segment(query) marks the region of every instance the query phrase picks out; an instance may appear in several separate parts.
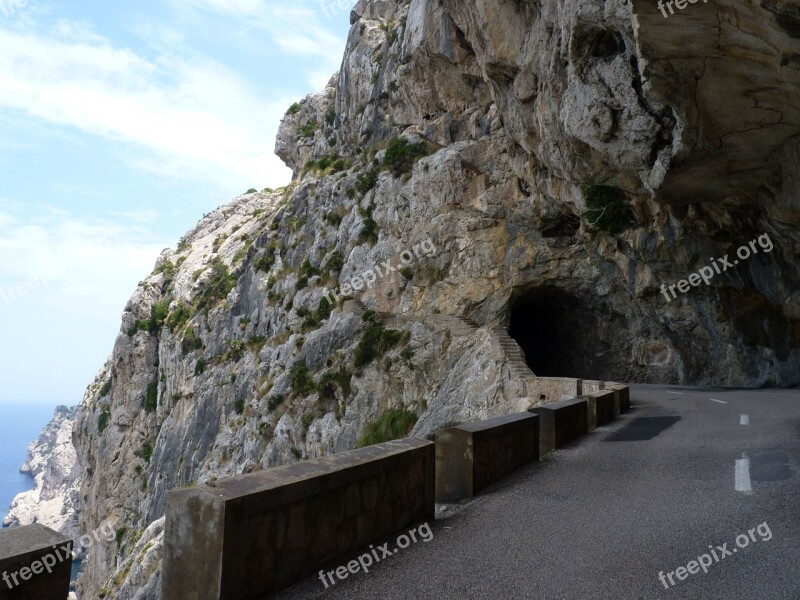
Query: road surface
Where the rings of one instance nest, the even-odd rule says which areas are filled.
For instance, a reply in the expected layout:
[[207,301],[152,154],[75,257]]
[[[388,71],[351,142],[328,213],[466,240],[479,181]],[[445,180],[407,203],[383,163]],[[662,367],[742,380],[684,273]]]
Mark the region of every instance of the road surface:
[[[318,598],[407,600],[412,599],[452,600],[497,598],[600,599],[652,599],[800,600],[800,390],[730,390],[638,385],[631,388],[632,410],[617,420],[493,485],[472,501],[431,524],[432,540],[414,542],[372,565],[368,574],[360,571],[326,586],[314,576],[276,595],[280,599]],[[396,548],[395,537],[388,541],[390,550]]]

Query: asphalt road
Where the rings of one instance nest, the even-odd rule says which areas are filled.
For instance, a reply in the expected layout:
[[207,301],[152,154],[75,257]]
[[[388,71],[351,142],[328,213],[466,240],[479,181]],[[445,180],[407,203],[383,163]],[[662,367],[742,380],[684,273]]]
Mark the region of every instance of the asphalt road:
[[[800,600],[800,390],[730,390],[653,386],[632,386],[632,410],[621,418],[492,486],[476,499],[430,524],[433,536],[430,542],[418,541],[377,563],[368,573],[352,574],[326,589],[319,577],[305,580],[275,596],[282,599],[425,599],[450,600],[498,598],[609,599],[679,598],[684,599]],[[694,562],[706,553],[707,572]]]

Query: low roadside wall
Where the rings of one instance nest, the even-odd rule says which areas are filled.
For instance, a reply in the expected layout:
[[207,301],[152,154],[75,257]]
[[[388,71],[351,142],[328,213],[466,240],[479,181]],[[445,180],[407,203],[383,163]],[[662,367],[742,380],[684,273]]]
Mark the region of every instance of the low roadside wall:
[[605,390],[586,394],[581,397],[587,401],[588,411],[588,430],[593,431],[596,427],[612,421],[620,412],[617,403],[617,399],[618,393],[612,390]]
[[40,524],[0,530],[0,600],[65,600],[69,594],[69,589],[72,561],[72,541],[63,535]]
[[508,415],[476,423],[467,424],[437,431],[435,435],[436,469],[436,501],[442,503],[454,503],[471,498],[483,488],[525,464],[539,459],[539,416],[524,412]]
[[551,402],[574,398],[584,393],[583,386],[583,380],[572,378],[548,377],[535,377],[534,381],[530,383],[527,395],[538,402],[546,403]]
[[610,382],[607,382],[606,389],[614,391],[617,395],[617,400],[620,413],[627,413],[630,409],[630,390],[629,386],[622,384]]
[[607,383],[603,381],[591,380],[582,380],[582,390],[575,397],[588,393],[598,392],[606,388]]
[[540,416],[540,456],[557,448],[562,447],[577,437],[588,432],[588,404],[585,398],[573,398],[530,408],[529,411]]
[[201,486],[169,492],[167,500],[162,588],[163,600],[254,600],[288,585],[411,525],[434,518],[434,443],[410,438],[381,444],[216,482],[214,486]]

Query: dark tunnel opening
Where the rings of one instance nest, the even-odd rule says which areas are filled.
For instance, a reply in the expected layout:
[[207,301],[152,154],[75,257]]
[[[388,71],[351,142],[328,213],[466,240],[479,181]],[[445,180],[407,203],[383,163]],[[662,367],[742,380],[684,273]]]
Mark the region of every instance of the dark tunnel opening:
[[539,377],[570,377],[607,380],[624,380],[631,345],[627,335],[626,321],[622,316],[609,310],[600,304],[590,304],[580,297],[556,288],[548,287],[529,290],[522,293],[511,303],[509,334],[522,347],[528,366]]

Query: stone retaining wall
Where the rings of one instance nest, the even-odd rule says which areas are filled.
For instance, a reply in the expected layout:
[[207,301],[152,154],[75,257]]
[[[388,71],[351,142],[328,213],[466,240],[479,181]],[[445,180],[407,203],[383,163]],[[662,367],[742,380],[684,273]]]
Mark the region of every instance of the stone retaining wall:
[[72,541],[63,535],[40,524],[0,530],[0,600],[64,600],[68,597],[72,562]]
[[255,600],[347,557],[369,545],[411,525],[434,518],[434,444],[426,440],[404,439],[324,457],[217,482],[214,487],[202,486],[169,492],[167,502],[162,600]]
[[414,524],[434,518],[434,501],[449,503],[471,498],[480,490],[519,467],[568,442],[629,409],[629,388],[621,384],[563,378],[548,378],[551,393],[583,392],[583,396],[542,404],[540,398],[532,398],[530,411],[437,431],[435,444],[417,439],[398,440],[169,493],[167,501],[162,587],[163,600],[255,600],[322,569],[336,566],[370,545]]
[[592,432],[595,428],[611,421],[620,413],[619,409],[617,405],[617,393],[612,390],[605,390],[596,392],[584,394],[581,398],[586,400],[588,405],[588,430]]
[[517,413],[484,421],[436,431],[436,502],[452,503],[472,498],[478,491],[521,466],[539,459],[539,416],[528,413]]
[[630,389],[627,385],[609,382],[607,389],[613,390],[617,395],[617,403],[619,407],[619,413],[627,413],[630,409]]
[[588,404],[585,398],[573,398],[571,399],[530,408],[530,412],[538,414],[540,418],[540,456],[557,448],[562,447],[577,437],[588,432]]
[[584,393],[581,379],[569,378],[547,377],[534,377],[532,382],[528,385],[527,395],[532,398],[538,403],[547,403],[574,398]]

